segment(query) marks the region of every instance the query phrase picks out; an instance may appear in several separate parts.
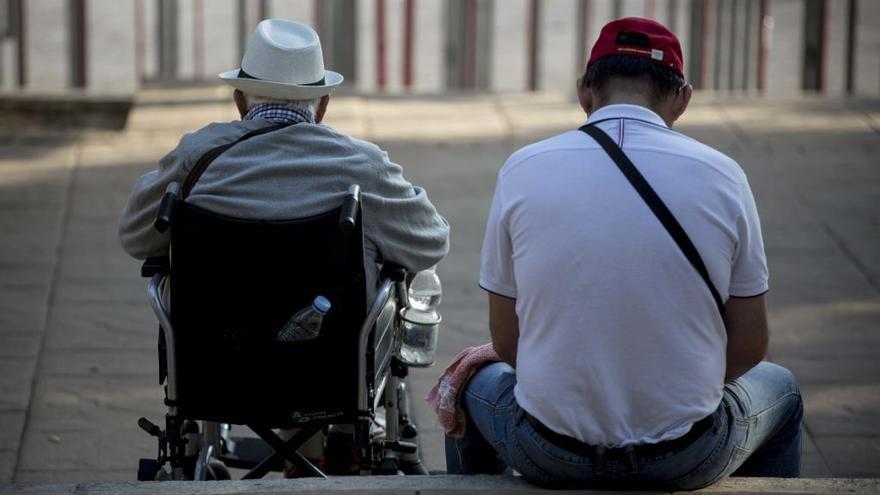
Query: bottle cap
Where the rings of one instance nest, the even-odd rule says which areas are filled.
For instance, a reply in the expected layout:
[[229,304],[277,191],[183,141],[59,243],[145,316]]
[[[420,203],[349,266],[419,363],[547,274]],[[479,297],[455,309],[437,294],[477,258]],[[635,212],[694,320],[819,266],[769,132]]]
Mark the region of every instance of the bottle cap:
[[317,296],[313,302],[313,307],[322,314],[326,314],[331,308],[331,304],[329,300],[323,296]]

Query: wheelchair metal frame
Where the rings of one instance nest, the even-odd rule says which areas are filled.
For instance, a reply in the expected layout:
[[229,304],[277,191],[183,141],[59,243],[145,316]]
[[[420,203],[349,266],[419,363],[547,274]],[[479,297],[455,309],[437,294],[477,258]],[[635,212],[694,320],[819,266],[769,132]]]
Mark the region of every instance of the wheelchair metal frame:
[[[402,268],[383,273],[382,281],[359,331],[357,373],[357,418],[354,426],[360,474],[428,474],[418,457],[416,440],[417,430],[408,417],[405,380],[409,368],[395,357],[400,341],[400,312],[408,303],[405,272]],[[138,479],[210,480],[212,460],[227,462],[232,467],[251,468],[243,479],[258,478],[279,467],[285,459],[312,476],[327,476],[295,450],[321,429],[323,425],[306,426],[285,442],[267,428],[248,425],[270,448],[260,451],[261,461],[224,456],[224,446],[231,454],[237,441],[229,436],[229,425],[203,420],[201,429],[194,420],[180,417],[178,406],[178,369],[175,332],[170,315],[162,300],[162,284],[170,272],[167,265],[151,266],[147,260],[141,273],[150,277],[147,289],[150,304],[165,336],[166,379],[165,385],[167,413],[164,431],[143,417],[139,421],[139,427],[159,440],[159,453],[156,460],[142,458]],[[390,361],[380,370],[374,370],[374,377],[368,377],[368,354],[371,336],[379,320],[389,317],[391,336]],[[176,201],[176,185],[171,185],[166,193],[156,224],[161,232],[170,222],[170,202]],[[385,439],[375,443],[371,436],[375,411],[381,403],[386,410]],[[382,454],[377,468],[374,463],[377,459],[374,450],[378,446]],[[356,202],[360,190],[353,186],[351,190]],[[256,439],[246,439],[251,449],[256,446]],[[168,461],[172,471],[168,474],[162,467]],[[346,218],[354,223],[354,215]]]

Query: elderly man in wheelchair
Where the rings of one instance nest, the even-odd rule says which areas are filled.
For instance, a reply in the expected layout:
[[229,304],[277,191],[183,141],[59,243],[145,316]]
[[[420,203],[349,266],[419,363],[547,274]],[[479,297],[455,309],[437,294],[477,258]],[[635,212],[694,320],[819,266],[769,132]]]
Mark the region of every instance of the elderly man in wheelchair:
[[[138,425],[159,440],[158,458],[140,460],[138,479],[228,479],[230,467],[248,469],[245,478],[257,478],[286,467],[286,474],[320,476],[333,471],[318,454],[301,455],[303,444],[329,431],[328,441],[348,438],[349,462],[359,474],[425,474],[417,453],[416,430],[407,415],[405,380],[409,366],[430,364],[439,320],[408,318],[407,276],[435,265],[448,251],[448,225],[431,204],[424,191],[403,179],[401,168],[377,147],[321,125],[332,89],[342,81],[342,75],[324,69],[318,36],[310,27],[289,21],[269,20],[259,23],[239,68],[220,77],[236,88],[234,98],[243,120],[212,124],[189,135],[150,172],[137,181],[120,224],[120,242],[130,254],[145,261],[141,274],[149,278],[149,299],[160,324],[160,382],[165,384],[167,412],[164,429],[142,417]],[[247,425],[257,437],[233,437],[230,425]],[[417,360],[405,350],[423,353]]]

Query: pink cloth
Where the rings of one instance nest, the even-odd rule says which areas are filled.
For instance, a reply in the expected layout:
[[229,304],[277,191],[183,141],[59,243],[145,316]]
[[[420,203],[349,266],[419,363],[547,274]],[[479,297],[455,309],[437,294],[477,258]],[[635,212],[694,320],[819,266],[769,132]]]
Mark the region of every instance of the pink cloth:
[[437,384],[430,390],[425,399],[436,413],[440,424],[448,435],[455,437],[461,437],[465,432],[466,418],[460,406],[460,399],[461,393],[471,376],[481,367],[486,364],[501,361],[491,342],[477,347],[469,347],[460,352],[442,374]]

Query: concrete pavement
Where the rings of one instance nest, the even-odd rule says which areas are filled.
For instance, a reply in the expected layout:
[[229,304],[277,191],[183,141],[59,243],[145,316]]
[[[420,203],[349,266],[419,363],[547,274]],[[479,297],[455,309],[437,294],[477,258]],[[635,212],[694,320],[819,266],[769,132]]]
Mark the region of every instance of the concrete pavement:
[[[133,182],[188,130],[235,117],[231,105],[220,103],[225,88],[142,92],[123,132],[0,128],[0,292],[0,482],[32,483],[133,480],[138,458],[154,455],[155,442],[135,427],[138,416],[162,417],[161,392],[156,383],[155,323],[145,300],[145,283],[138,275],[138,263],[126,257],[116,242],[116,221]],[[880,100],[858,100],[717,98],[700,94],[679,129],[737,158],[749,174],[761,214],[771,271],[770,315],[772,328],[771,358],[795,371],[806,400],[805,476],[880,477],[880,211],[880,134]],[[574,103],[556,94],[531,94],[433,99],[335,98],[327,121],[342,130],[382,144],[413,181],[423,185],[452,226],[452,250],[439,269],[444,284],[442,333],[437,367],[413,371],[411,385],[416,416],[422,430],[423,456],[430,469],[443,469],[442,437],[421,398],[454,354],[464,347],[488,341],[485,296],[477,286],[479,248],[496,172],[508,154],[528,142],[577,125],[583,119]]]

